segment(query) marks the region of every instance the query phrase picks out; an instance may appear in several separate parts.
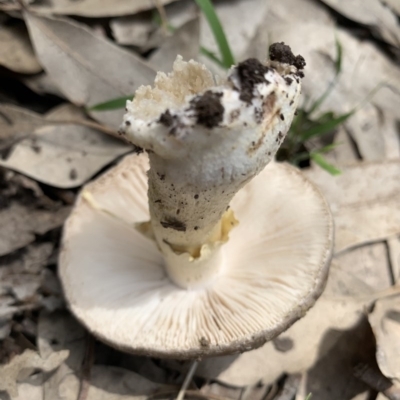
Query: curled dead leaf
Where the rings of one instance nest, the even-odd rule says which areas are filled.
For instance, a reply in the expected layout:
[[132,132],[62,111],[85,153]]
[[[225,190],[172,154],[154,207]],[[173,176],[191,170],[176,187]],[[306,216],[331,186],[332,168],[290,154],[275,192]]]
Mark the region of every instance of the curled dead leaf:
[[27,74],[34,74],[40,72],[42,68],[35,55],[24,25],[19,23],[10,25],[3,23],[0,26],[0,64],[5,67],[15,72]]
[[371,314],[369,314],[368,318],[375,336],[377,344],[376,356],[379,367],[384,375],[389,378],[400,380],[400,296],[382,299],[377,301]]
[[0,120],[0,127],[4,127],[2,132],[4,139],[0,145],[3,149],[3,157],[0,161],[0,165],[18,171],[39,181],[60,188],[78,187],[102,168],[120,156],[131,151],[131,147],[118,140],[99,132],[101,126],[85,118],[82,111],[70,105],[60,107],[48,113],[46,117],[30,112],[18,107],[6,105],[0,105],[0,117],[3,116],[3,121]]
[[14,357],[8,364],[0,366],[0,375],[2,378],[0,381],[0,391],[6,391],[12,396],[18,396],[17,383],[19,381],[25,379],[36,369],[48,372],[58,368],[61,363],[68,357],[69,352],[65,350],[52,354],[46,359],[42,359],[37,352],[28,349],[21,354]]

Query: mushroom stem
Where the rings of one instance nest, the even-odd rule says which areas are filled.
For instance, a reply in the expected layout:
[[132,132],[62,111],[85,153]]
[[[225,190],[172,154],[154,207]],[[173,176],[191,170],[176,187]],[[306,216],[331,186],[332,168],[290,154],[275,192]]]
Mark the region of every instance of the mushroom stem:
[[217,274],[222,265],[220,247],[228,238],[229,231],[237,222],[229,209],[229,204],[235,194],[250,180],[263,169],[274,156],[289,129],[299,99],[301,70],[305,63],[301,56],[294,57],[288,46],[277,44],[271,47],[271,61],[263,63],[255,59],[249,59],[232,68],[227,79],[218,86],[214,86],[212,75],[204,66],[193,61],[184,62],[178,56],[171,74],[158,73],[154,88],[148,86],[139,88],[133,101],[127,103],[127,110],[120,132],[127,140],[149,152],[150,168],[148,175],[149,186],[148,194],[152,233],[165,257],[167,271],[174,282],[183,287],[188,287],[208,281]]

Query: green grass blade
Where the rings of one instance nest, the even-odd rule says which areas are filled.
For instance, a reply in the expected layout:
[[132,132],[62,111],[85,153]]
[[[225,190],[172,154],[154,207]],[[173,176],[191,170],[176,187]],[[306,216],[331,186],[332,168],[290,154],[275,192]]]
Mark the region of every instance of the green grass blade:
[[328,162],[320,153],[316,152],[312,152],[311,154],[310,152],[310,157],[315,163],[328,172],[332,175],[337,175],[341,174],[341,171]]
[[323,94],[312,104],[311,108],[307,111],[310,116],[313,113],[319,108],[329,95],[332,91],[336,84],[340,73],[342,68],[343,48],[340,42],[336,36],[335,38],[336,53],[335,66],[335,75],[333,79]]
[[337,147],[343,143],[332,143],[332,144],[324,146],[324,147],[318,149],[317,152],[320,153],[325,153],[329,152]]
[[343,48],[342,45],[337,36],[335,37],[336,55],[335,65],[336,77],[340,74],[340,73],[342,69]]
[[[158,10],[156,9],[153,11],[152,18],[153,23],[159,27],[162,27],[163,25],[163,21],[161,16]],[[174,33],[177,29],[168,22],[170,21],[166,21],[166,26],[168,30],[170,33]]]
[[221,24],[213,6],[210,0],[195,0],[198,6],[204,14],[208,22],[220,51],[222,59],[223,64],[225,68],[229,68],[236,63],[235,61],[228,42]]
[[215,53],[209,50],[202,46],[200,48],[200,52],[207,57],[223,68],[225,68],[224,62],[220,60],[215,54]]
[[90,111],[105,111],[114,110],[118,109],[125,108],[127,99],[128,100],[132,100],[134,96],[130,95],[131,96],[126,96],[112,99],[108,101],[101,103],[99,103],[87,109]]
[[311,400],[312,396],[312,395],[313,394],[309,393],[305,400]]
[[309,152],[301,152],[294,156],[293,156],[291,160],[289,160],[292,164],[298,166],[298,164],[302,161],[308,160],[310,157]]
[[313,137],[323,135],[330,132],[343,123],[352,115],[353,115],[354,111],[349,112],[339,116],[331,119],[323,123],[313,127],[307,130],[301,134],[301,141],[303,142],[308,140]]

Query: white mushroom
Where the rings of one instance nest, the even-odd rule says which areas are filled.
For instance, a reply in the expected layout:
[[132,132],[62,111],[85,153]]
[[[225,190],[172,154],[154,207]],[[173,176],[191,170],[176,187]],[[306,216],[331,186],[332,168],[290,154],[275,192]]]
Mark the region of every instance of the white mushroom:
[[187,63],[178,58],[170,75],[158,73],[154,88],[141,86],[128,106],[121,134],[135,145],[145,149],[148,154],[128,156],[116,167],[85,187],[65,227],[60,262],[60,274],[67,299],[73,312],[93,333],[108,343],[131,352],[164,357],[187,358],[244,351],[261,345],[287,328],[310,308],[323,290],[332,249],[333,235],[332,221],[328,206],[318,191],[293,167],[273,162],[266,168],[282,142],[293,118],[300,91],[300,78],[304,61],[300,56],[294,57],[288,46],[277,44],[271,48],[272,61],[263,64],[252,58],[232,68],[226,80],[215,87],[212,75],[205,67],[193,61]]

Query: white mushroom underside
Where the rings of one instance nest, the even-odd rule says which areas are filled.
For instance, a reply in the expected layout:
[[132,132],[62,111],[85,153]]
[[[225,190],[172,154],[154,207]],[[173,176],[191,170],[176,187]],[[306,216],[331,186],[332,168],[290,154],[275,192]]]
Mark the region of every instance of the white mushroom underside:
[[148,167],[147,155],[127,156],[117,167],[86,187],[99,207],[110,214],[94,209],[86,200],[80,199],[65,227],[63,249],[60,258],[60,272],[66,296],[74,313],[94,334],[117,347],[146,354],[183,358],[204,354],[219,354],[250,349],[256,340],[270,339],[284,329],[311,306],[322,289],[332,242],[332,222],[327,205],[317,190],[296,170],[288,165],[273,163],[236,194],[231,205],[240,224],[231,231],[229,240],[223,247],[223,266],[217,279],[206,287],[194,290],[181,289],[172,284],[164,272],[162,256],[154,242],[146,238],[133,227],[135,223],[148,220],[146,171]]

